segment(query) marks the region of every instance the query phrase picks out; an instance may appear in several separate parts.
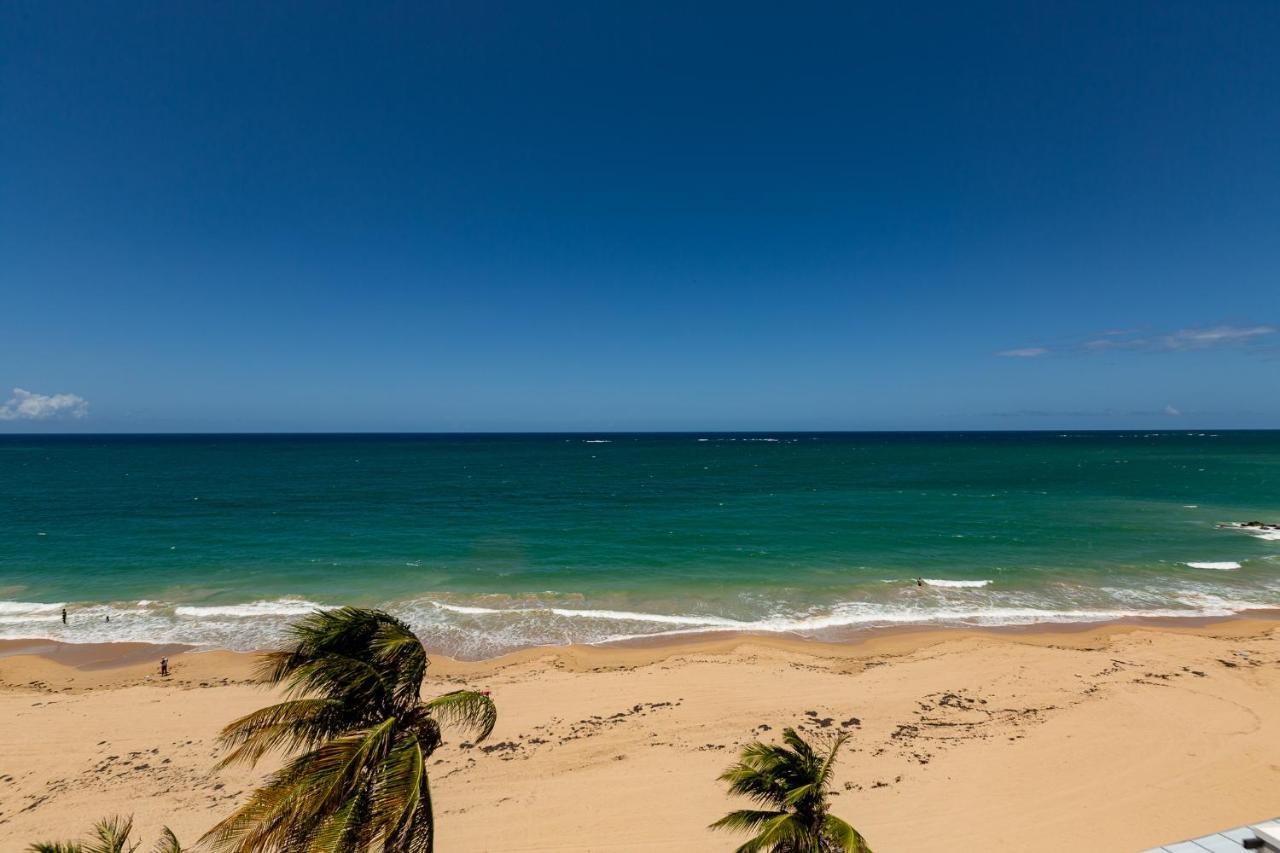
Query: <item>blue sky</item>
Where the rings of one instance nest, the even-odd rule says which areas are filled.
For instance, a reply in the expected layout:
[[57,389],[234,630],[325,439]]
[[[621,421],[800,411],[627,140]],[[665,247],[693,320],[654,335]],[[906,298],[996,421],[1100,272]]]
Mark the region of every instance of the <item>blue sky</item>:
[[1280,6],[1274,2],[986,3],[318,3],[16,2],[0,7],[0,431],[1174,428],[1280,427],[1280,61]]

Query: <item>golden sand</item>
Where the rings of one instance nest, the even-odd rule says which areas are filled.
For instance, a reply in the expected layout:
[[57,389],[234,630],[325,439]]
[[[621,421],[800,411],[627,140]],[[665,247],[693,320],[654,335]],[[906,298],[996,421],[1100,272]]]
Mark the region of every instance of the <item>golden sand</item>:
[[[788,724],[811,734],[852,731],[835,783],[834,811],[860,828],[878,853],[919,850],[927,843],[955,852],[1035,850],[1124,853],[1280,814],[1280,629],[1274,621],[1238,620],[1187,627],[1112,625],[1082,631],[897,633],[839,646],[751,636],[649,648],[571,648],[532,650],[477,664],[434,658],[426,694],[465,686],[492,691],[501,713],[490,741],[475,748],[451,738],[431,768],[441,851],[730,851],[741,837],[709,832],[705,825],[741,803],[728,798],[716,777],[746,740],[774,738]],[[274,698],[252,680],[252,656],[232,653],[183,653],[136,645],[73,647],[44,643],[0,643],[0,851],[17,851],[33,840],[76,836],[102,815],[132,812],[147,846],[164,823],[190,843],[246,796],[260,773],[238,770],[213,773],[216,731],[229,720]],[[155,661],[169,651],[173,676],[157,678]]]

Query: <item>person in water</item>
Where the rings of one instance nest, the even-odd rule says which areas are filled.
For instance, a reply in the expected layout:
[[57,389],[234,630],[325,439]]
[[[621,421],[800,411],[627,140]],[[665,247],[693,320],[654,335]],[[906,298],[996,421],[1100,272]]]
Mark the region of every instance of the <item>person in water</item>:
[[61,618],[62,624],[67,625],[67,610],[64,606],[61,611]]
[[923,579],[918,577],[916,580],[916,583],[917,587],[922,587],[925,585],[923,581]]

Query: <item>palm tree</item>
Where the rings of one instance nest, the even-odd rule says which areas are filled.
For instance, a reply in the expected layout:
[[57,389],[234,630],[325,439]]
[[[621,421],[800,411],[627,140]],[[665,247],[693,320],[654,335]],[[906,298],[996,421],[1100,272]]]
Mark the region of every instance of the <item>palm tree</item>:
[[[138,849],[141,843],[131,843],[133,823],[132,817],[126,818],[118,816],[98,821],[94,828],[95,838],[87,843],[77,842],[39,842],[31,844],[27,849],[28,853],[132,853]],[[183,853],[183,849],[172,831],[166,826],[162,832],[161,838],[153,848],[153,853]]]
[[750,798],[768,810],[737,810],[712,824],[710,828],[757,833],[738,848],[736,853],[871,853],[864,839],[851,825],[829,813],[828,790],[837,753],[850,736],[843,734],[829,740],[817,751],[790,727],[783,731],[784,746],[754,742],[743,747],[739,760],[718,778],[729,783],[729,793]]
[[274,749],[294,755],[241,807],[205,835],[215,849],[240,853],[367,853],[432,853],[435,833],[427,769],[428,758],[442,742],[441,723],[456,724],[472,731],[477,744],[490,734],[496,722],[497,710],[486,692],[454,691],[424,702],[419,691],[429,662],[422,644],[405,623],[381,611],[347,608],[313,613],[291,626],[289,647],[264,655],[258,674],[268,683],[287,686],[287,699],[236,720],[223,729],[220,740],[230,751],[218,765],[252,764]]

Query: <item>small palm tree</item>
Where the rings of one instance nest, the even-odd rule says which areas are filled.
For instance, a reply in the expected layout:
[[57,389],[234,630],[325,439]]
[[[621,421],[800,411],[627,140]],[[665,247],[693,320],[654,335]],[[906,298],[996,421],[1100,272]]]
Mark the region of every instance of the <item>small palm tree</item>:
[[784,746],[754,742],[743,747],[739,760],[718,778],[729,783],[729,793],[749,797],[768,810],[737,810],[712,824],[710,828],[756,833],[755,837],[738,847],[736,853],[871,853],[864,839],[851,825],[829,813],[828,788],[837,754],[849,736],[842,734],[829,740],[817,751],[790,727],[783,731]]
[[269,684],[286,684],[289,698],[232,722],[221,733],[221,743],[231,750],[218,765],[253,764],[272,749],[296,754],[236,811],[205,834],[215,849],[240,853],[311,853],[432,853],[435,834],[427,768],[428,758],[442,742],[441,723],[454,723],[473,731],[477,744],[490,734],[496,722],[496,707],[486,693],[456,690],[423,703],[419,692],[429,662],[422,644],[405,623],[381,611],[345,608],[313,613],[290,627],[290,646],[264,656],[259,673]]
[[[117,816],[99,821],[94,826],[94,839],[87,842],[39,842],[31,844],[27,849],[28,853],[132,853],[138,849],[141,843],[131,843],[133,823],[132,817],[126,818]],[[153,848],[153,853],[183,853],[183,849],[172,831],[166,826],[159,841]]]

